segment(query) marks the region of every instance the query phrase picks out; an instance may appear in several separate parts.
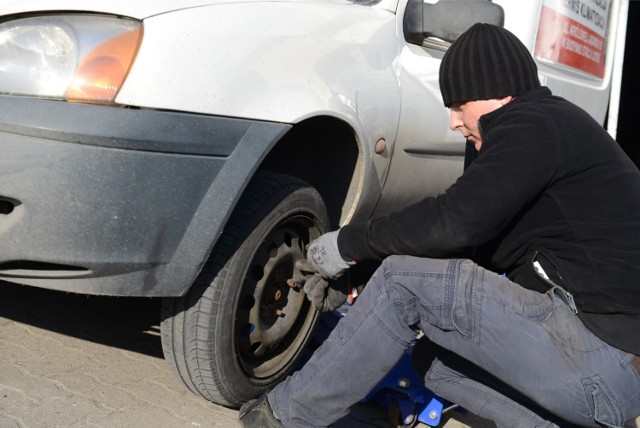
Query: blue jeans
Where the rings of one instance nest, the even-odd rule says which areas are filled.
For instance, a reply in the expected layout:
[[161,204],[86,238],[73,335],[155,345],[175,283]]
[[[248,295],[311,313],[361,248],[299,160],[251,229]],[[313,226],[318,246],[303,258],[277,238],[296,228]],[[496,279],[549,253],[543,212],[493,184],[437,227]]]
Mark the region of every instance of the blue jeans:
[[[358,300],[304,367],[290,376],[268,394],[268,399],[276,415],[286,427],[328,426],[348,413],[349,407],[361,400],[386,374],[414,342],[420,329],[431,342],[464,358],[520,393],[541,408],[573,424],[585,426],[622,426],[624,422],[640,415],[640,376],[631,364],[631,356],[607,344],[591,333],[573,313],[556,289],[544,294],[526,289],[467,260],[436,260],[402,256],[393,256],[386,259],[373,276]],[[433,392],[473,413],[496,422],[498,426],[518,427],[551,426],[555,425],[526,406],[491,387],[479,382],[436,359],[426,372],[425,384]]]

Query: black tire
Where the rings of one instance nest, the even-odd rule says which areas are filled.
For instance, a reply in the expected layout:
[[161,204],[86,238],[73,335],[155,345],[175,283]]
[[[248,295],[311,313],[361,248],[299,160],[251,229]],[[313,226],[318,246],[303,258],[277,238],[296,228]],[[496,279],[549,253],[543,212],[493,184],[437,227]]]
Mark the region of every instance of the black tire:
[[175,374],[192,391],[215,403],[230,407],[237,407],[274,386],[297,365],[311,337],[318,315],[300,289],[290,287],[286,281],[293,276],[295,260],[304,257],[304,245],[329,229],[329,217],[322,198],[316,190],[300,180],[282,174],[264,173],[254,178],[243,195],[204,268],[187,295],[179,298],[168,298],[163,301],[161,330],[164,355]]

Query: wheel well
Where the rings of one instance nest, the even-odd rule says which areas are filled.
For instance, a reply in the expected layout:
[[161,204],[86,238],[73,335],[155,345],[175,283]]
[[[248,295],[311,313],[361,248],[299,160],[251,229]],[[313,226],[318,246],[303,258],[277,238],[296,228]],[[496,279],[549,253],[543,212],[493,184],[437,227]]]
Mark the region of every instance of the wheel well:
[[359,150],[353,130],[348,124],[336,118],[330,117],[316,117],[297,124],[280,140],[261,165],[260,169],[288,174],[299,178],[314,186],[322,196],[328,209],[331,221],[333,227],[338,227],[344,205],[347,208],[349,188],[354,178]]

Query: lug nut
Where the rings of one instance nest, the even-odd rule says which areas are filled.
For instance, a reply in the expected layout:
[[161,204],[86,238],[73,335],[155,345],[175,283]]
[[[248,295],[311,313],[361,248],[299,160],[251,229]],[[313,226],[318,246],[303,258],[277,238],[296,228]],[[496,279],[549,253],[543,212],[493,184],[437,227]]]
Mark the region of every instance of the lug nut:
[[300,287],[299,283],[297,282],[292,278],[291,278],[287,280],[287,285],[292,288],[296,289]]

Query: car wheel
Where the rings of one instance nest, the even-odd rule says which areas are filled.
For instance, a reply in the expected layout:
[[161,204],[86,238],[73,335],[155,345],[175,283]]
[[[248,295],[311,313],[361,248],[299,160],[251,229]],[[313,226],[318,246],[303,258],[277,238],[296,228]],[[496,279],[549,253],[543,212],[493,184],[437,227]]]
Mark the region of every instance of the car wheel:
[[318,315],[300,288],[290,286],[286,281],[294,275],[295,261],[305,257],[305,245],[329,229],[329,218],[324,202],[316,190],[298,179],[280,174],[267,173],[258,175],[249,185],[234,211],[203,270],[188,293],[184,297],[163,299],[161,331],[164,355],[173,371],[190,390],[213,402],[234,408],[274,386],[296,366],[311,337]]

